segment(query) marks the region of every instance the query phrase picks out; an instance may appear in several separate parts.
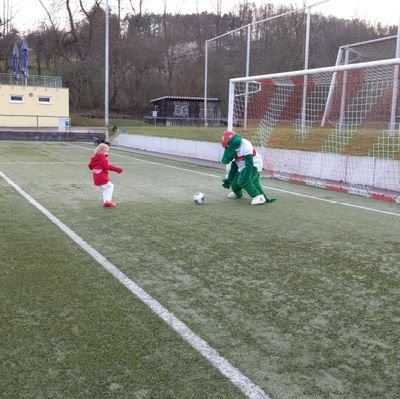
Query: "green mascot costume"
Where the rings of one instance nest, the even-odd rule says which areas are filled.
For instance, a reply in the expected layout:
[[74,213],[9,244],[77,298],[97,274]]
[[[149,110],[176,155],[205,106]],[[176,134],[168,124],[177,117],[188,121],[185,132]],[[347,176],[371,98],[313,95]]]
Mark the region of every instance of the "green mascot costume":
[[265,194],[260,183],[260,173],[263,167],[262,157],[256,151],[250,141],[243,138],[239,135],[231,131],[225,131],[222,136],[222,145],[225,149],[221,161],[223,164],[230,165],[229,171],[225,179],[223,179],[223,187],[232,190],[228,195],[228,198],[233,199],[242,198],[244,190],[252,199],[250,205],[260,205],[265,203],[273,202],[275,199]]

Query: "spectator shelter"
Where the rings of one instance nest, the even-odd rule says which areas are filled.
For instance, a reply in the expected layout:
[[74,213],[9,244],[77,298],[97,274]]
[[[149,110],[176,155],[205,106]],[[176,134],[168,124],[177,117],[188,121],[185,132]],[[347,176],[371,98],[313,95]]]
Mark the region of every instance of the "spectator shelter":
[[[145,117],[145,121],[156,124],[169,126],[180,125],[196,125],[201,126],[205,124],[205,112],[204,114],[205,104],[204,97],[163,96],[149,101],[152,103],[152,114]],[[221,116],[220,105],[221,101],[217,98],[207,98],[207,124],[210,126],[219,126],[221,122]]]

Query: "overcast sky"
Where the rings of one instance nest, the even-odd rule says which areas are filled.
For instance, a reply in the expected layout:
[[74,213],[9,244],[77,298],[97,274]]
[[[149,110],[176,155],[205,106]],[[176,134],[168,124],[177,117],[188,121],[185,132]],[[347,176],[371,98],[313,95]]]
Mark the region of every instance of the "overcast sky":
[[[331,0],[313,8],[314,12],[319,12],[326,15],[333,15],[339,17],[351,18],[356,17],[361,19],[365,19],[373,23],[392,24],[398,25],[400,17],[400,0]],[[22,31],[26,31],[30,29],[35,29],[40,21],[43,21],[46,17],[44,10],[38,0],[2,0],[0,5],[9,3],[12,7],[15,26]],[[203,11],[216,12],[218,0],[144,0],[143,1],[145,11],[163,12],[165,3],[168,12],[173,13],[201,12]],[[299,8],[303,7],[304,2],[295,0],[249,0],[249,3],[255,3],[259,5],[270,3],[275,5],[284,4],[288,5],[291,4]],[[221,2],[222,12],[227,12],[237,10],[239,4],[243,4],[246,0],[219,0]],[[59,3],[66,4],[64,0],[42,0],[43,3],[51,9],[51,4]],[[125,12],[130,12],[129,0],[121,0]],[[117,0],[108,0],[110,8],[115,10],[117,5]],[[305,4],[310,5],[319,3],[323,1],[314,0],[308,0]],[[87,5],[93,4],[93,0],[84,0],[83,3]],[[132,4],[137,5],[140,0],[131,0]]]

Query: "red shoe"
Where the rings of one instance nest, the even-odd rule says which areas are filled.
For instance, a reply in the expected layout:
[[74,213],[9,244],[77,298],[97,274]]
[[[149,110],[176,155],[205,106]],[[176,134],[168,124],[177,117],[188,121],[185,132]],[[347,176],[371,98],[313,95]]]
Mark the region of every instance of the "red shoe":
[[111,201],[108,201],[104,203],[103,206],[104,207],[108,207],[115,208],[116,206],[116,204],[115,203]]

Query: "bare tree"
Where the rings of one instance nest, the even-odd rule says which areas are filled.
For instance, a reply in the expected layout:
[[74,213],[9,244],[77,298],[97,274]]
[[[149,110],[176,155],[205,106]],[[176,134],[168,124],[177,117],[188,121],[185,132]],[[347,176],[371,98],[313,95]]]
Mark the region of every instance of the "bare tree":
[[129,0],[129,1],[133,15],[134,17],[135,15],[136,27],[139,34],[139,26],[141,26],[141,22],[143,13],[142,14],[143,6],[143,1],[145,0],[139,0],[137,9],[134,5],[133,6],[132,0]]
[[[45,11],[51,25],[53,31],[56,36],[60,51],[61,51],[65,60],[69,62],[69,59],[65,51],[63,44],[63,36],[62,32],[57,26],[56,22],[52,16],[52,12],[45,5],[42,0],[38,0],[41,5]],[[58,7],[60,6],[60,2],[57,4],[53,4],[53,6],[57,6]]]
[[[110,111],[141,114],[149,105],[149,99],[162,95],[201,95],[203,82],[203,53],[205,40],[240,27],[255,19],[259,20],[288,10],[268,4],[256,9],[251,1],[238,0],[236,11],[222,15],[222,0],[214,0],[215,9],[213,13],[199,12],[200,0],[195,0],[197,13],[185,15],[167,13],[167,0],[164,0],[161,13],[149,13],[145,11],[145,0],[111,0],[116,8],[110,12]],[[62,76],[65,83],[70,89],[71,110],[86,109],[95,114],[102,115],[104,90],[104,0],[38,0],[46,14],[46,22],[29,38],[39,74],[43,66]],[[279,21],[257,26],[252,32],[252,72],[266,73],[289,69],[288,63],[302,62],[304,41],[304,15],[297,14]],[[310,62],[317,67],[322,63],[330,66],[334,61],[338,46],[348,42],[366,40],[392,32],[380,26],[376,28],[361,21],[341,20],[315,15],[312,21]],[[226,96],[226,84],[228,75],[237,77],[243,64],[244,35],[218,42],[209,58],[210,75],[209,80],[213,95],[222,99]],[[18,31],[13,38],[12,31],[5,37],[0,35],[0,68],[5,71],[10,69],[12,45],[18,38]],[[57,10],[61,10],[67,18],[67,26],[61,25]],[[125,4],[129,12],[124,18],[121,14]],[[126,24],[127,29],[122,29],[121,24]],[[0,24],[0,33],[5,29]]]

